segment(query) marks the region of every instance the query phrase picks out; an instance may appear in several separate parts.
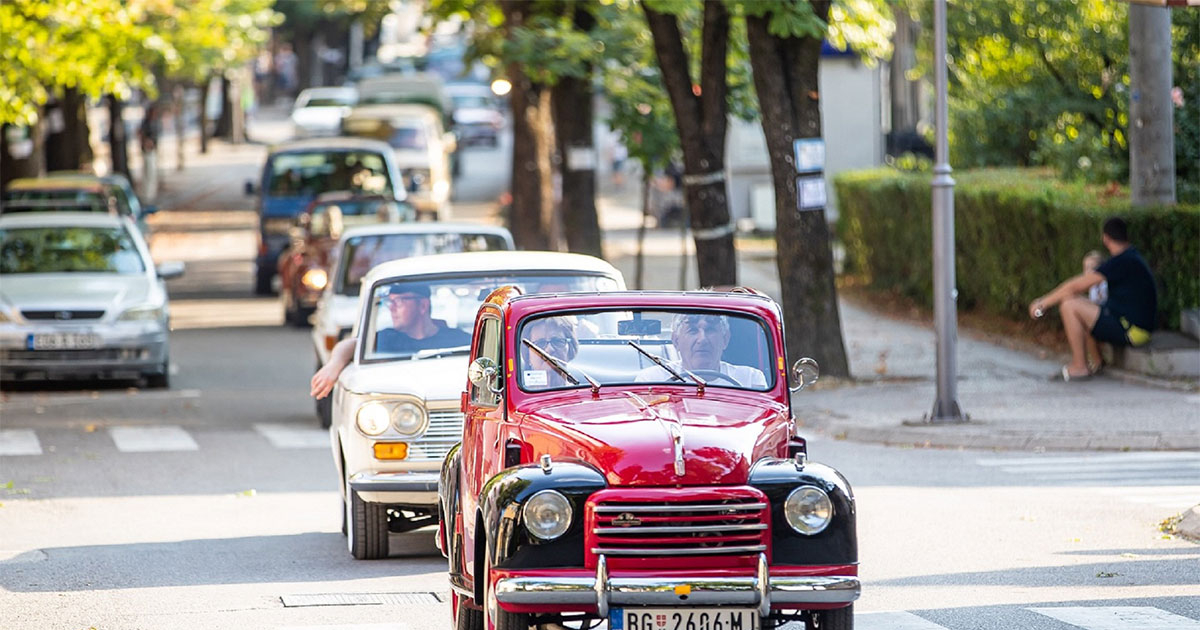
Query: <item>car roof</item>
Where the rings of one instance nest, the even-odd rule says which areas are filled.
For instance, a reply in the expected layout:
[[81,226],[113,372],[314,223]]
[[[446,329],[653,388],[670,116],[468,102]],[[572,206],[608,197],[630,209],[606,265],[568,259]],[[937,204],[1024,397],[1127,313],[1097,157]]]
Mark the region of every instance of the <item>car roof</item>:
[[384,278],[477,272],[548,271],[572,270],[587,273],[609,275],[623,280],[621,273],[613,266],[601,259],[586,255],[556,252],[506,251],[487,251],[416,256],[382,263],[371,269],[363,279],[363,286],[370,286]]
[[355,106],[347,116],[347,118],[369,118],[373,119],[382,118],[394,119],[399,118],[428,119],[437,122],[441,121],[441,115],[436,109],[429,105],[413,103],[405,103],[403,104],[372,104]]
[[98,176],[83,174],[56,174],[49,177],[16,179],[10,182],[6,190],[11,191],[17,190],[21,191],[40,190],[85,190],[91,192],[104,192],[105,183]]
[[59,227],[91,227],[110,228],[127,226],[129,222],[125,218],[101,212],[24,212],[20,213],[0,215],[0,228]]
[[407,223],[382,223],[356,226],[345,229],[340,239],[342,243],[350,238],[364,236],[398,234],[451,233],[492,234],[506,237],[511,241],[511,233],[505,228],[498,226],[470,223],[428,222],[411,222]]
[[288,141],[272,146],[270,150],[271,155],[293,152],[367,150],[384,153],[390,156],[392,149],[387,143],[379,140],[355,137],[335,136],[336,137],[313,138]]
[[495,96],[490,86],[485,84],[479,83],[460,82],[458,83],[449,83],[445,85],[445,91],[449,94],[454,96],[467,95],[480,95]]
[[353,95],[357,92],[356,88],[348,86],[325,86],[321,87],[306,88],[300,92],[301,96],[306,95],[310,97],[328,95]]
[[516,316],[563,310],[592,309],[650,308],[752,312],[778,319],[780,315],[778,303],[765,294],[739,287],[728,291],[639,291],[627,290],[585,293],[541,294],[503,294],[498,290],[488,300],[501,306],[509,305]]

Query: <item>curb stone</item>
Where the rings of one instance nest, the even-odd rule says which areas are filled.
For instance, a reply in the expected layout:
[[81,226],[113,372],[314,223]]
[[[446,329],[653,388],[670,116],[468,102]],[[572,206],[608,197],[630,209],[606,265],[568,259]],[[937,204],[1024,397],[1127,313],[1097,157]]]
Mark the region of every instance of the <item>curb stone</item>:
[[1179,535],[1194,542],[1200,543],[1200,504],[1186,511],[1182,514],[1180,520],[1175,527],[1175,532]]

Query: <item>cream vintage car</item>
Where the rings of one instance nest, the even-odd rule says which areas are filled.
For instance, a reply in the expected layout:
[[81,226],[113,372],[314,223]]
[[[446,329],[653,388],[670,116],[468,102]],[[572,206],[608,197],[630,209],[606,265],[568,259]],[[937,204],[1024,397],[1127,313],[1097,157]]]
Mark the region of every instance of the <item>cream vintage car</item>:
[[[523,293],[598,292],[625,289],[621,272],[600,259],[576,254],[493,251],[414,257],[384,263],[372,269],[361,281],[359,316],[352,334],[356,340],[353,359],[342,372],[332,392],[331,446],[343,496],[344,529],[351,554],[360,560],[387,557],[389,534],[408,531],[437,523],[438,481],[442,461],[452,446],[461,440],[463,416],[461,406],[472,328],[479,305],[496,287],[515,286]],[[438,332],[417,345],[396,330],[405,316],[400,308],[421,308],[425,299]]]

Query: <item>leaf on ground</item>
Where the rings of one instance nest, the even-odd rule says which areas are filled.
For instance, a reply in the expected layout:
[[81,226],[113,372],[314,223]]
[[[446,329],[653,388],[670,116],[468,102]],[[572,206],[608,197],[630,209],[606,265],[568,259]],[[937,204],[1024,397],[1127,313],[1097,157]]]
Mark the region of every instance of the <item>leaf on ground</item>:
[[2,487],[6,489],[11,489],[15,486],[13,481],[8,481],[4,483]]
[[84,426],[84,431],[90,433],[94,433],[97,429],[97,425],[93,423],[90,423]]
[[251,497],[256,496],[256,489],[248,489],[238,493],[237,496],[247,497]]

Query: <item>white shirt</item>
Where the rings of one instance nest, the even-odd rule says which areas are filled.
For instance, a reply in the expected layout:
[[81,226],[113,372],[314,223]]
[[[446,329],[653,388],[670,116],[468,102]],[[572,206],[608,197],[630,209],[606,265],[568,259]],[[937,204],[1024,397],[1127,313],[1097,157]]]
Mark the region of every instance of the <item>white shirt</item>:
[[[750,366],[736,365],[721,361],[720,366],[720,372],[736,381],[740,387],[755,389],[765,389],[767,385],[764,374],[759,370]],[[635,378],[635,382],[667,382],[673,380],[673,375],[657,365],[653,365],[640,371]],[[708,383],[718,385],[732,385],[726,381],[700,376]],[[668,365],[685,376],[680,361],[667,361]]]

